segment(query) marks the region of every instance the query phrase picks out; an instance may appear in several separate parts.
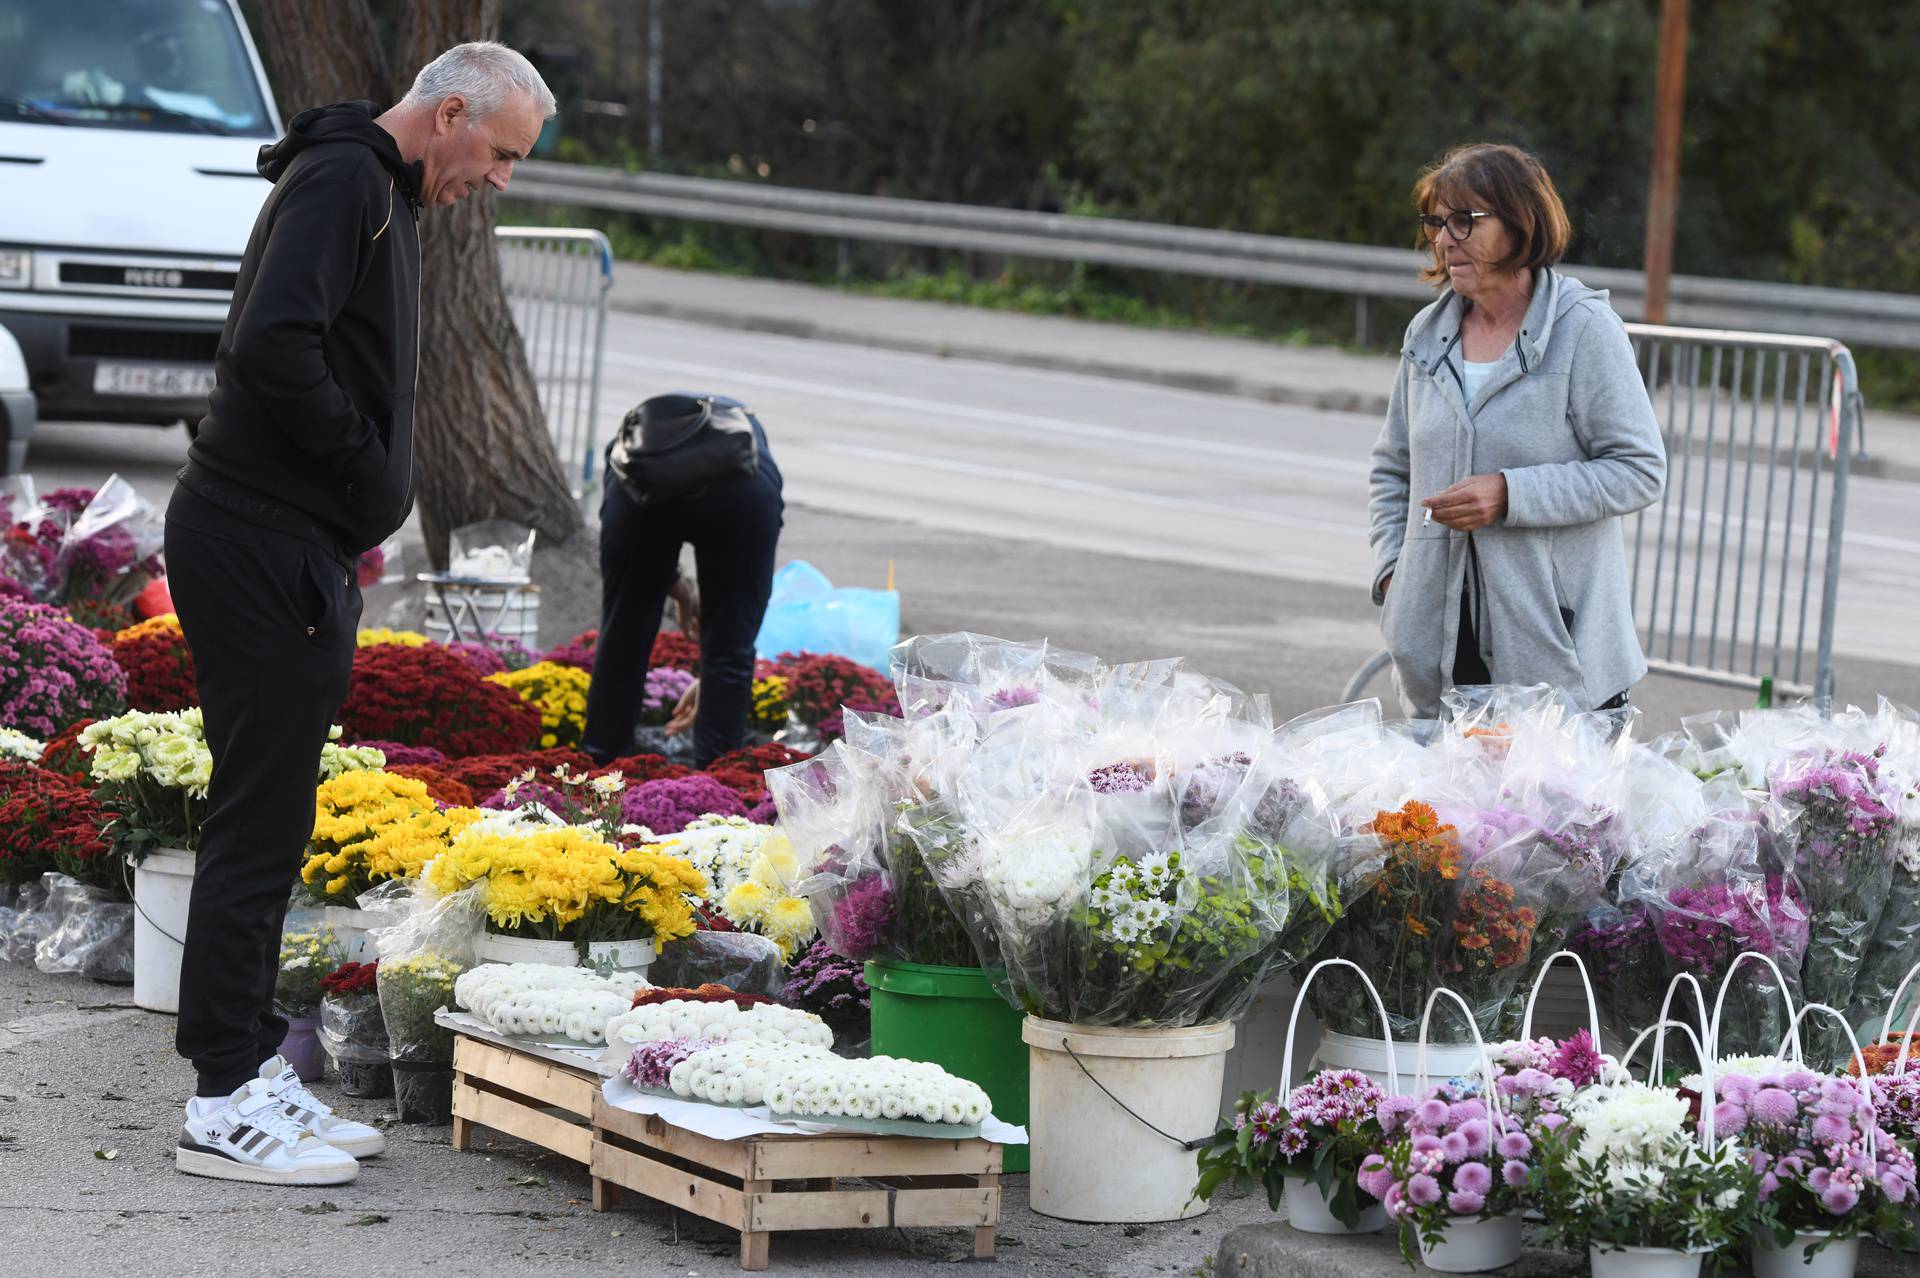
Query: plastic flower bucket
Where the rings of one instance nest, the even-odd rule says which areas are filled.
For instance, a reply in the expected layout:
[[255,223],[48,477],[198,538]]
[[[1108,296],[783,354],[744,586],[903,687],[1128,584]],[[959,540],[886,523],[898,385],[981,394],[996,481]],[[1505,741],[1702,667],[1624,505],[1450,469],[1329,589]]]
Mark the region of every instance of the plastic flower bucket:
[[1423,1264],[1430,1270],[1445,1273],[1482,1273],[1499,1269],[1518,1261],[1523,1249],[1523,1222],[1519,1213],[1481,1218],[1457,1218],[1448,1223],[1438,1244],[1430,1247],[1422,1239],[1420,1248]]
[[1858,1235],[1831,1243],[1816,1255],[1808,1256],[1808,1250],[1829,1236],[1827,1231],[1798,1232],[1786,1248],[1775,1246],[1771,1238],[1762,1238],[1752,1247],[1751,1268],[1755,1278],[1851,1278],[1857,1267],[1860,1242]]
[[154,848],[134,868],[134,1002],[144,1010],[178,1014],[182,957],[195,864],[195,854],[181,849]]
[[[991,1099],[993,1116],[1009,1124],[1026,1125],[1029,1114],[1029,1073],[1026,1047],[1020,1035],[1023,1016],[995,991],[983,969],[918,964],[878,959],[865,962],[865,976],[871,996],[871,1053],[929,1062],[982,1087]],[[1009,1145],[1003,1149],[1003,1171],[1026,1172],[1029,1168],[1029,1147]]]
[[1215,1131],[1226,1056],[1236,1033],[1230,1021],[1167,1029],[1088,1027],[1029,1017],[1022,1023],[1022,1036],[1029,1046],[1031,1180],[1028,1194],[1033,1210],[1055,1218],[1100,1223],[1169,1221],[1200,1215],[1209,1205],[1192,1194],[1198,1176],[1197,1147]]
[[280,1047],[280,1053],[294,1069],[302,1082],[318,1082],[324,1075],[324,1053],[318,1035],[320,1019],[316,1016],[292,1017],[288,1019],[288,1032]]
[[1386,1226],[1385,1208],[1378,1203],[1362,1208],[1358,1228],[1350,1228],[1334,1215],[1328,1199],[1319,1186],[1301,1179],[1290,1179],[1286,1182],[1285,1193],[1289,1224],[1297,1231],[1323,1235],[1361,1235],[1379,1232]]
[[[1382,1040],[1324,1031],[1308,1065],[1308,1075],[1330,1069],[1352,1069],[1363,1073],[1386,1091],[1393,1091],[1388,1072],[1388,1056]],[[1440,1078],[1469,1075],[1477,1070],[1480,1062],[1480,1047],[1470,1042],[1461,1044],[1429,1044],[1427,1057],[1430,1074]],[[1401,1062],[1413,1061],[1417,1051],[1416,1043],[1396,1040],[1396,1057]],[[1414,1095],[1412,1075],[1401,1075],[1398,1090],[1403,1094]]]
[[[563,967],[582,966],[575,942],[533,939],[482,933],[475,943],[476,956],[480,962],[518,963],[538,963]],[[644,974],[657,955],[651,939],[589,943],[586,966],[610,968]]]
[[1705,1253],[1657,1247],[1631,1246],[1619,1247],[1608,1250],[1596,1244],[1590,1246],[1589,1255],[1592,1278],[1698,1278]]

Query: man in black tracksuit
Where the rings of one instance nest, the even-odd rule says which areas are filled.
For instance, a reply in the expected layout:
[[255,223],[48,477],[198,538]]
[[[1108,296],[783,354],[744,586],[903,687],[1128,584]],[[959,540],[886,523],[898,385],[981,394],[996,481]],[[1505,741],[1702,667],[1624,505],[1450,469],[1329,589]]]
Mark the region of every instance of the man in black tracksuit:
[[408,97],[378,119],[366,102],[320,107],[295,116],[284,139],[261,149],[259,172],[273,183],[245,252],[216,360],[216,387],[167,511],[166,553],[171,589],[192,654],[213,767],[183,953],[177,1045],[199,1075],[176,1163],[186,1172],[267,1183],[340,1183],[358,1168],[337,1149],[376,1154],[378,1131],[328,1116],[277,1058],[288,1025],[272,1006],[283,917],[312,825],[320,753],[348,685],[362,603],[355,581],[355,558],[400,528],[414,502],[413,424],[419,321],[421,208],[452,203],[484,184],[502,188],[552,112],[552,97],[523,57],[495,44],[454,48],[423,70]]

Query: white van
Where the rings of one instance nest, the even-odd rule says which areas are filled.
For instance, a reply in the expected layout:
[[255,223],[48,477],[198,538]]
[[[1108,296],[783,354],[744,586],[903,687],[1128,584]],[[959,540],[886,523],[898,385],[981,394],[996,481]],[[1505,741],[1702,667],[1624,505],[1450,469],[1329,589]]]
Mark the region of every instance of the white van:
[[269,184],[255,172],[258,148],[279,136],[281,125],[259,57],[235,0],[0,0],[0,322],[22,347],[41,419],[170,423],[204,416],[216,349],[241,256]]

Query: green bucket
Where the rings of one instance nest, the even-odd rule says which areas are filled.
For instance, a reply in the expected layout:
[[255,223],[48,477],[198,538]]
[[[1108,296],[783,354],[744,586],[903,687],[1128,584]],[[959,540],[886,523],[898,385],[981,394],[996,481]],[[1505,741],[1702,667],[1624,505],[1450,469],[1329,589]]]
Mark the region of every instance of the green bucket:
[[[995,1118],[1024,1127],[1028,1121],[1029,1051],[1021,1036],[1024,1015],[1010,1006],[993,988],[985,970],[874,959],[865,963],[865,978],[871,990],[871,1033],[873,1054],[931,1062],[982,1087],[990,1097]],[[1004,1171],[1028,1171],[1027,1146],[1007,1146],[1004,1151]]]

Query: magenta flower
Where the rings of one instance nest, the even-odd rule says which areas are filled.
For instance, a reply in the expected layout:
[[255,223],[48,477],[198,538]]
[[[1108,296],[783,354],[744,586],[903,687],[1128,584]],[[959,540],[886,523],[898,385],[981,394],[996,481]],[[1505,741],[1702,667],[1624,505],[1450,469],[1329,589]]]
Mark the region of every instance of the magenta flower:
[[1577,1087],[1589,1086],[1599,1079],[1603,1060],[1587,1029],[1581,1028],[1560,1044],[1547,1068],[1555,1076],[1572,1082]]
[[1434,1177],[1424,1174],[1416,1174],[1409,1179],[1406,1190],[1407,1198],[1417,1206],[1431,1206],[1440,1201],[1441,1191],[1438,1181]]
[[[1378,1107],[1378,1120],[1384,1132],[1391,1134],[1416,1110],[1415,1102],[1409,1097],[1394,1094],[1382,1100]],[[1920,1105],[1916,1105],[1916,1112],[1920,1114]]]
[[1457,1216],[1477,1216],[1484,1210],[1485,1200],[1483,1195],[1457,1189],[1447,1196],[1448,1209]]
[[1813,1119],[1811,1133],[1814,1140],[1823,1145],[1839,1145],[1848,1141],[1852,1134],[1851,1125],[1846,1120],[1827,1114],[1820,1114]]
[[1456,1130],[1447,1133],[1441,1140],[1441,1152],[1449,1164],[1458,1164],[1468,1157],[1470,1150],[1470,1142],[1463,1132]]
[[893,920],[894,908],[892,894],[885,878],[876,874],[856,882],[834,906],[826,930],[828,939],[836,952],[853,959],[865,959],[878,951]]
[[1523,1162],[1516,1160],[1508,1160],[1503,1164],[1502,1173],[1502,1179],[1508,1187],[1518,1189],[1525,1186],[1530,1174],[1528,1166]]
[[1429,1127],[1437,1127],[1447,1123],[1449,1115],[1448,1103],[1438,1098],[1430,1098],[1419,1104],[1414,1116],[1423,1125]]
[[1523,1159],[1529,1156],[1532,1150],[1531,1141],[1522,1131],[1510,1130],[1502,1134],[1497,1143],[1497,1152],[1505,1159]]
[[1828,1212],[1836,1216],[1845,1215],[1853,1211],[1858,1202],[1858,1193],[1849,1185],[1838,1182],[1832,1182],[1821,1195],[1821,1202]]
[[1714,1108],[1714,1122],[1716,1131],[1722,1133],[1737,1132],[1746,1126],[1747,1114],[1737,1103],[1722,1100]]

